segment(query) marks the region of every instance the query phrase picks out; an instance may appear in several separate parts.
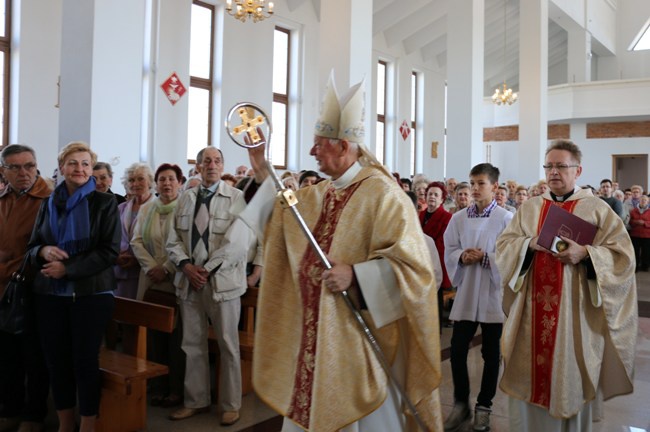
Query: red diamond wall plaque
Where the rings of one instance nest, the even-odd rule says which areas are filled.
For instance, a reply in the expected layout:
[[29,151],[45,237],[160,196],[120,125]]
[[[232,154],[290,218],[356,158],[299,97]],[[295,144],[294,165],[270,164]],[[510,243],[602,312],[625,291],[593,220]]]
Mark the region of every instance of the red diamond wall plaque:
[[172,105],[175,105],[186,91],[186,89],[174,71],[161,85],[161,88]]

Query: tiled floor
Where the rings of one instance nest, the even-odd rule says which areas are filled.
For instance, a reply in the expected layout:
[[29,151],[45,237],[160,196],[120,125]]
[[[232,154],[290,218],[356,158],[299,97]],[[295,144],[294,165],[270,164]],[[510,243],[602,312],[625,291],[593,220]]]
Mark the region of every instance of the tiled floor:
[[[650,355],[650,273],[637,273],[640,309],[642,317],[639,321],[639,333],[636,358],[635,389],[633,394],[613,399],[604,403],[604,417],[602,421],[593,424],[593,432],[650,432]],[[167,416],[172,409],[149,408],[148,427],[149,432],[217,432],[221,431],[256,432],[276,432],[280,430],[281,419],[253,395],[248,395],[243,399],[242,418],[235,426],[223,427],[219,425],[218,417],[215,409],[209,414],[204,414],[178,422],[168,421]],[[491,424],[493,432],[509,432],[508,420],[507,397],[498,390],[494,403]],[[453,404],[453,389],[449,359],[442,362],[443,381],[441,387],[442,410],[445,417],[450,411]],[[470,380],[474,387],[470,400],[475,400],[482,369],[480,346],[470,349],[469,362]],[[448,348],[451,336],[451,328],[444,328],[441,340],[442,348]],[[48,431],[56,431],[56,421],[50,418]],[[471,431],[471,421],[464,425],[463,431]]]

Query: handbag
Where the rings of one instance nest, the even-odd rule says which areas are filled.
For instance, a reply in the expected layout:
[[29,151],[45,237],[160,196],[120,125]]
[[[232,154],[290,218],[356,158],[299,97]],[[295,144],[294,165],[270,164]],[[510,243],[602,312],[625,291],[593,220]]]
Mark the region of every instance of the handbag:
[[0,330],[12,334],[19,334],[23,332],[25,321],[25,301],[26,297],[25,268],[29,259],[29,255],[27,253],[19,270],[13,273],[7,285],[4,293],[0,301]]

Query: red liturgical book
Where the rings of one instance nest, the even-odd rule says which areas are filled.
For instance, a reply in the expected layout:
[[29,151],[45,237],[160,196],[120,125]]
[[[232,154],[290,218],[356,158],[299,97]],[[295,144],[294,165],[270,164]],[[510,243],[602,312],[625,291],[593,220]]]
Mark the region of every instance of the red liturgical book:
[[557,253],[556,244],[560,236],[567,237],[581,245],[591,245],[597,232],[597,226],[571,213],[556,205],[551,205],[543,224],[537,242],[537,244],[546,249]]

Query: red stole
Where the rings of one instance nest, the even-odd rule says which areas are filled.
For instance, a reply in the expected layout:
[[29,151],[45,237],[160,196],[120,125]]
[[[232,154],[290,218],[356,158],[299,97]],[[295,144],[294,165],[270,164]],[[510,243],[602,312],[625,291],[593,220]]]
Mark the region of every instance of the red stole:
[[[563,281],[563,264],[549,253],[536,253],[533,262],[534,269],[533,276],[532,309],[532,369],[532,386],[531,403],[549,408],[550,402],[552,375],[553,356],[555,345]],[[563,203],[544,200],[538,224],[537,232],[539,233],[551,205],[557,205],[572,213],[578,200],[563,202]]]
[[[299,267],[299,283],[302,301],[303,311],[302,337],[300,350],[297,361],[297,366],[291,403],[287,415],[292,420],[305,428],[309,428],[318,333],[320,299],[322,288],[322,275],[324,268],[318,256],[309,244]],[[362,182],[358,182],[347,188],[339,189],[329,188],[325,195],[320,216],[313,230],[314,236],[324,253],[329,252],[337,225],[345,206]]]

